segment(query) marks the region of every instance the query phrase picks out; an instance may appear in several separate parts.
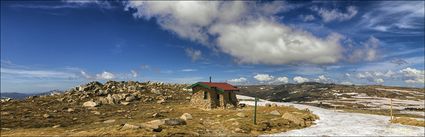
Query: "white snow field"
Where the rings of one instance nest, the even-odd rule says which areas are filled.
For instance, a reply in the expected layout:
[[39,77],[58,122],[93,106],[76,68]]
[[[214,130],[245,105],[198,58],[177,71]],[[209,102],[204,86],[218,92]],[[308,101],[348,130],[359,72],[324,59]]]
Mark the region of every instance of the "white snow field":
[[[279,105],[287,106],[292,105],[297,108],[302,109],[307,108],[320,117],[320,119],[315,121],[315,125],[307,128],[274,134],[264,135],[261,136],[424,136],[425,132],[425,127],[408,126],[399,124],[393,124],[389,122],[389,116],[384,116],[367,114],[353,113],[341,112],[305,105],[290,103],[276,102],[272,102],[264,100],[259,100],[257,105],[263,106],[267,103],[275,103]],[[237,95],[237,99],[253,100],[253,98],[247,96]],[[244,103],[248,105],[254,105],[254,101],[240,101],[240,103]]]

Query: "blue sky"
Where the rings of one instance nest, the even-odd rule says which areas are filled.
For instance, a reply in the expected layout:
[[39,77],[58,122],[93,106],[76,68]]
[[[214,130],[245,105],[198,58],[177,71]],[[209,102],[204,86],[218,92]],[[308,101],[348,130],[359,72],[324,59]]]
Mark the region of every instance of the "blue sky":
[[213,81],[227,82],[238,85],[245,84],[269,84],[300,83],[310,81],[345,84],[378,84],[396,86],[424,87],[424,1],[316,2],[273,1],[259,2],[228,2],[212,1],[204,2],[104,1],[97,0],[89,1],[73,1],[66,0],[43,2],[17,1],[1,1],[1,92],[41,92],[56,89],[67,89],[80,84],[95,80],[101,81],[114,80],[159,81],[173,83],[191,83],[199,81],[207,81],[209,76],[213,76]]

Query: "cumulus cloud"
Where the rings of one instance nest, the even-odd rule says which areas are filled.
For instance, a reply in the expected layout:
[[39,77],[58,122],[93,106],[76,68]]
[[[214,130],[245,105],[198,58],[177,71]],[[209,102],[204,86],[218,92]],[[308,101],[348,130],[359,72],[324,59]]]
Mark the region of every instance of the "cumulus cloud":
[[357,8],[353,6],[348,6],[345,13],[337,9],[331,9],[320,8],[316,6],[314,6],[310,9],[313,11],[317,12],[318,15],[320,15],[324,22],[339,21],[344,21],[349,20],[355,16],[358,12]]
[[273,80],[274,77],[268,74],[256,74],[254,77],[255,79],[261,82],[264,82]]
[[339,45],[340,35],[336,34],[329,35],[326,39],[321,39],[314,36],[310,33],[303,31],[295,30],[281,24],[267,20],[261,19],[259,20],[251,21],[240,24],[233,24],[217,25],[211,28],[211,32],[218,35],[217,41],[222,51],[235,57],[240,63],[267,64],[285,64],[295,62],[304,62],[318,64],[336,63],[341,57],[341,46]]
[[273,83],[278,84],[285,84],[289,82],[289,79],[286,77],[277,77],[273,82]]
[[380,45],[380,40],[372,36],[370,36],[368,40],[365,43],[364,42],[362,47],[354,50],[350,56],[349,55],[348,59],[350,62],[369,61],[373,61],[377,59],[378,57],[378,48]]
[[310,81],[308,80],[310,79],[299,76],[297,76],[292,79],[297,83],[302,83]]
[[135,9],[134,17],[148,19],[155,18],[158,23],[161,27],[174,33],[183,38],[198,42],[235,57],[239,63],[262,64],[284,64],[296,62],[303,62],[317,64],[325,64],[337,62],[341,57],[342,48],[339,43],[341,36],[337,34],[332,34],[324,38],[319,38],[308,32],[291,28],[274,20],[273,15],[284,9],[280,6],[275,6],[268,3],[264,4],[260,3],[236,1],[229,2],[215,1],[190,1],[175,1],[171,2],[163,1],[130,1],[126,3],[126,9]]
[[187,48],[186,50],[185,48],[186,55],[190,57],[192,60],[193,61],[197,61],[195,60],[201,59],[202,55],[202,52],[200,50],[196,50],[191,48]]
[[323,75],[319,75],[321,76],[318,76],[318,78],[314,79],[314,81],[323,83],[327,83],[331,82],[331,79]]
[[405,80],[406,83],[412,83],[423,84],[425,83],[424,80],[425,74],[425,70],[420,70],[413,68],[407,67],[409,68],[407,68],[400,70],[400,71],[406,79]]
[[381,78],[378,78],[373,80],[375,81],[373,82],[378,83],[383,83],[385,81]]
[[115,78],[115,74],[114,74],[110,72],[105,71],[99,74],[96,74],[96,79],[103,80],[110,80]]
[[227,82],[237,84],[246,83],[247,81],[247,79],[245,77],[241,77],[239,78],[227,80]]

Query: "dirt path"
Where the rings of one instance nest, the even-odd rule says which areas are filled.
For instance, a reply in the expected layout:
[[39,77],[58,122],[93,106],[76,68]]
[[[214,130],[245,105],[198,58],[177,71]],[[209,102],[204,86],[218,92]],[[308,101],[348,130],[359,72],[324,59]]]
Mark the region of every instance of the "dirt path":
[[[307,108],[320,117],[320,120],[315,121],[316,125],[306,128],[298,130],[294,130],[286,132],[276,134],[266,135],[265,136],[330,136],[349,136],[349,135],[374,136],[424,136],[425,131],[424,127],[407,126],[398,124],[391,124],[389,121],[389,117],[376,115],[366,114],[353,113],[339,112],[332,110],[325,109],[312,106],[290,103],[273,102],[262,100],[258,102],[259,105],[263,105],[266,103],[275,103],[279,105],[292,105],[298,108],[303,109]],[[252,97],[237,95],[238,99],[253,99]],[[242,101],[239,103],[244,103],[248,105],[252,105],[255,103],[252,101]]]

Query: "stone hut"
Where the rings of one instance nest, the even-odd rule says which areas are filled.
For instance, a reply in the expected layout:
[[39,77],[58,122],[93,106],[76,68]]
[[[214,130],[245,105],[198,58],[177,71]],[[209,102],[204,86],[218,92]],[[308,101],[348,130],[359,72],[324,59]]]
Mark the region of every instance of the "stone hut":
[[223,108],[236,107],[238,104],[238,100],[237,100],[235,92],[239,91],[239,89],[238,88],[227,83],[211,82],[198,82],[188,87],[192,89],[192,96],[190,101],[193,106],[195,106],[206,109],[217,108]]

